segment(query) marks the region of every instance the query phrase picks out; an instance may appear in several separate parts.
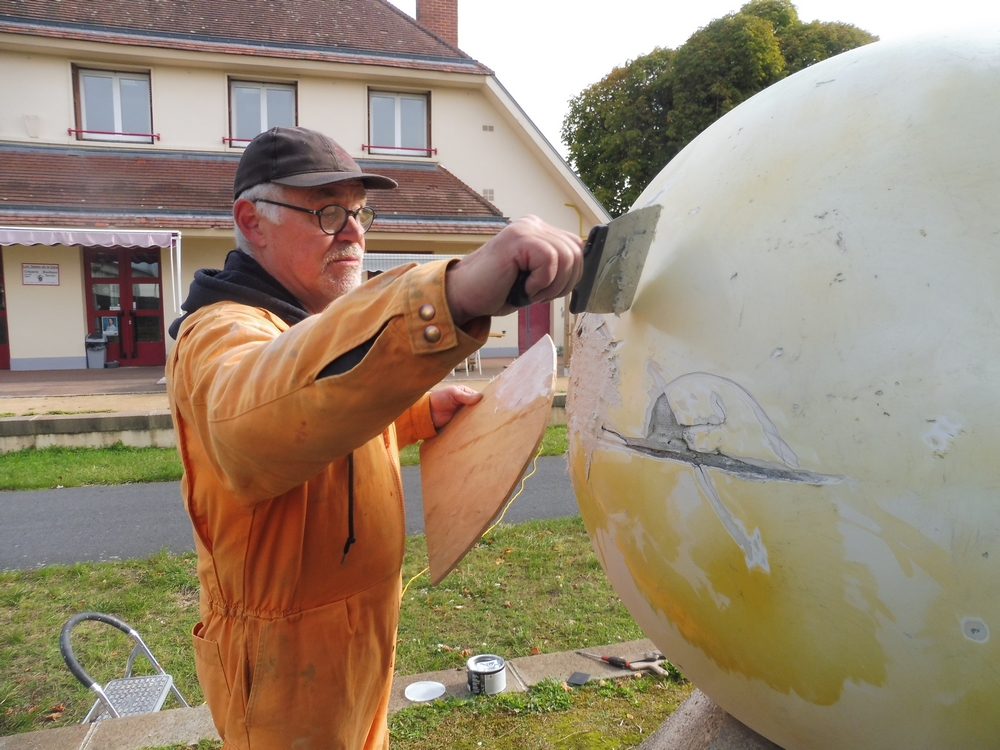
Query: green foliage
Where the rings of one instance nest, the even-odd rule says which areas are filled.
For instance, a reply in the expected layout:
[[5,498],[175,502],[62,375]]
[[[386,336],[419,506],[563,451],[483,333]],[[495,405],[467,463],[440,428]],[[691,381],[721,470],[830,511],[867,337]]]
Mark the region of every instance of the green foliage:
[[659,48],[621,67],[617,67],[607,76],[572,99],[560,134],[569,148],[570,160],[601,202],[614,215],[623,214],[654,175],[678,152],[667,133],[667,115],[673,104],[670,74],[674,51]]
[[[580,517],[497,526],[439,586],[430,586],[426,577],[417,577],[402,601],[395,666],[400,674],[415,674],[443,668],[463,668],[471,653],[498,653],[507,658],[574,649],[642,638],[640,631],[603,575]],[[93,703],[94,695],[71,675],[59,653],[58,634],[72,613],[94,610],[117,615],[137,629],[192,706],[203,701],[195,672],[190,633],[199,618],[199,586],[194,552],[176,556],[165,551],[144,560],[49,566],[35,570],[0,572],[0,736],[47,727],[78,723]],[[123,633],[98,623],[83,623],[73,630],[73,646],[80,663],[100,683],[121,675],[132,643]],[[427,565],[425,537],[407,537],[403,568],[407,582]],[[564,697],[545,689],[531,693],[531,706],[510,705],[503,713],[556,711]]]
[[123,446],[120,442],[105,448],[74,448],[54,447],[41,449],[29,448],[0,455],[0,490],[29,490],[88,485],[108,485],[179,480],[183,471],[178,452],[173,448],[136,448]]
[[674,79],[674,109],[670,112],[668,132],[680,149],[717,119],[749,97],[783,77],[785,64],[773,25],[770,21],[740,12],[716,20],[694,34],[677,52]]
[[[565,454],[568,449],[567,429],[566,425],[556,425],[547,427],[542,441],[540,456],[560,456]],[[400,450],[400,466],[414,466],[419,465],[420,461],[419,443],[405,447]]]
[[793,28],[801,23],[795,6],[788,0],[752,0],[741,7],[739,13],[764,20],[771,24],[775,33],[780,34],[788,28]]
[[[175,448],[128,448],[119,442],[112,446],[104,448],[72,448],[54,447],[41,449],[29,448],[0,455],[0,491],[47,489],[88,485],[111,485],[180,480],[183,470],[178,453]],[[566,425],[548,427],[542,442],[542,456],[558,456],[567,452]],[[400,452],[401,466],[419,466],[419,444],[405,447]]]
[[403,569],[403,583],[411,582],[402,599],[395,668],[403,675],[440,669],[464,667],[469,656],[478,653],[495,653],[509,659],[534,653],[549,653],[641,638],[642,634],[604,576],[580,516],[510,525],[502,523],[489,532],[439,585],[433,587],[422,573],[426,565],[426,541],[423,535],[408,537]]
[[[0,572],[0,736],[47,727],[79,723],[94,701],[94,694],[71,675],[59,653],[59,632],[71,614],[90,610],[103,611],[121,617],[138,631],[193,706],[202,701],[190,648],[190,632],[198,618],[198,583],[194,553],[177,556],[163,551],[145,560],[50,566],[36,570]],[[72,639],[75,655],[91,676],[101,684],[122,675],[133,641],[119,631],[99,623],[86,622],[73,629]],[[152,670],[143,658],[136,661],[136,671],[142,675]],[[177,704],[170,698],[167,707]]]
[[432,703],[407,707],[389,717],[391,745],[399,750],[475,749],[486,744],[498,750],[520,750],[526,747],[550,747],[595,750],[631,748],[642,744],[650,734],[694,689],[690,684],[662,677],[644,676],[617,680],[592,680],[580,688],[572,689],[557,680],[544,680],[524,693],[510,692],[492,696],[469,696],[462,700],[447,696]]
[[713,21],[693,34],[678,50],[658,48],[617,68],[573,98],[561,132],[572,165],[613,217],[625,212],[664,165],[710,124],[748,98],[786,76],[836,54],[878,40],[875,36],[847,23],[802,22],[790,0],[752,0],[735,12]]
[[825,23],[814,21],[807,24],[800,24],[781,36],[781,45],[789,75],[827,58],[876,41],[877,37],[853,25],[844,23]]

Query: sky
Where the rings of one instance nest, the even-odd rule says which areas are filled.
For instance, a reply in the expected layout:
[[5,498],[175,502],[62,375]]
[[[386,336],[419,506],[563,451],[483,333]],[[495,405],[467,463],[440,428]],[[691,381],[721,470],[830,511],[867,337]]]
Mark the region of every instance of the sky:
[[[739,9],[745,0],[619,0],[600,2],[585,0],[458,0],[459,48],[494,70],[498,79],[559,152],[566,156],[559,134],[571,98],[618,66],[659,46],[675,48],[684,43],[690,35],[714,19]],[[888,41],[959,28],[995,27],[1000,34],[1000,3],[993,0],[801,0],[795,4],[801,20],[840,21],[854,24]],[[405,12],[415,17],[415,0],[388,0]]]

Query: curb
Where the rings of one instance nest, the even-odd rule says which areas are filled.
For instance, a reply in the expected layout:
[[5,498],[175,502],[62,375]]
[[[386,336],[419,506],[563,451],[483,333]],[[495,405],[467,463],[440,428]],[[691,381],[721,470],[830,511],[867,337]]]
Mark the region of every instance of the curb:
[[[170,410],[157,410],[145,412],[98,413],[79,415],[42,415],[0,418],[0,454],[20,450],[28,447],[43,448],[56,446],[67,447],[107,447],[119,442],[130,447],[153,447],[168,448],[176,445]],[[554,396],[549,425],[566,425],[566,393],[558,393]]]
[[[106,720],[95,724],[45,729],[0,738],[0,750],[136,750],[141,747],[177,744],[195,744],[201,739],[219,740],[207,704],[192,708],[178,708],[139,716]],[[508,661],[508,677],[505,692],[522,692],[548,677],[564,680],[575,672],[588,672],[594,679],[623,677],[634,673],[578,656],[574,651],[513,658]],[[468,697],[466,670],[459,668],[414,675],[394,677],[389,706],[389,714],[416,704],[403,697],[406,686],[420,680],[434,680],[444,684],[448,693],[458,698]],[[606,655],[629,656],[656,649],[649,640],[640,640],[587,648]]]

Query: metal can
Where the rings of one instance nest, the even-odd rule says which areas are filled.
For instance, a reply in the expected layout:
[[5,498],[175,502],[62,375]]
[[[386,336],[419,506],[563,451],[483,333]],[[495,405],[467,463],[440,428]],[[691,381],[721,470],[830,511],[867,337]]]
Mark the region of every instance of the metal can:
[[467,663],[469,693],[483,695],[492,695],[502,692],[506,686],[506,667],[504,659],[498,655],[487,654],[470,657]]

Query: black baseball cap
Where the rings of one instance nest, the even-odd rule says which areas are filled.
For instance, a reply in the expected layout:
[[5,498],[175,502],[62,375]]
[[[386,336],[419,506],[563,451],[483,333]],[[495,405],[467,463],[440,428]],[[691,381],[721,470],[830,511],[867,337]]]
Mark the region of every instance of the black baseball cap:
[[245,149],[237,169],[234,184],[234,200],[247,189],[266,182],[270,182],[297,187],[314,187],[349,180],[360,180],[366,188],[381,189],[393,189],[399,185],[393,180],[381,175],[364,173],[354,159],[339,145],[324,134],[301,127],[275,127],[255,137]]

